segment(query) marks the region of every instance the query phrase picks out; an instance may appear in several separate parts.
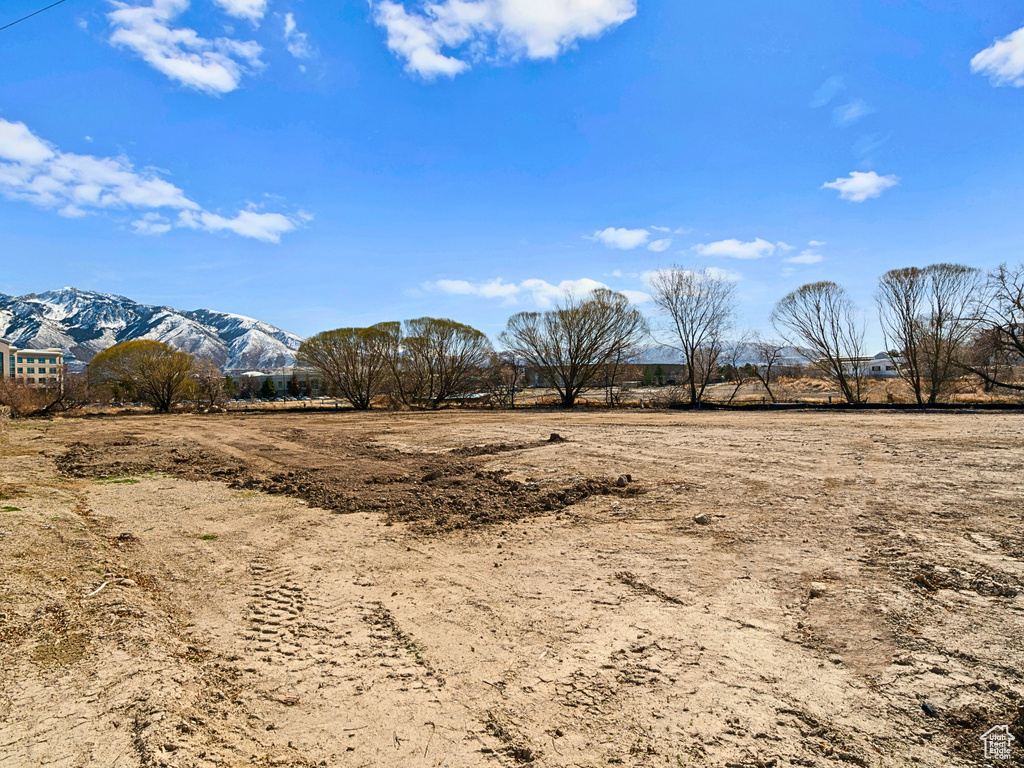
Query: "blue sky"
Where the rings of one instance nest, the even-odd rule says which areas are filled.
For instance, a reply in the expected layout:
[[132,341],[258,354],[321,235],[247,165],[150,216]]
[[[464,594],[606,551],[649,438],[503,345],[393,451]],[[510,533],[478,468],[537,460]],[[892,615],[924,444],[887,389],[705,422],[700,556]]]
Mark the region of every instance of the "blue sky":
[[[736,279],[745,326],[763,327],[774,301],[805,282],[832,278],[869,309],[876,277],[889,268],[951,260],[984,268],[1024,258],[1024,89],[1024,3],[1001,0],[833,3],[749,0],[715,3],[643,0],[439,0],[429,7],[419,2],[256,0],[71,0],[0,33],[0,292],[19,294],[70,285],[188,309],[201,307],[248,314],[304,335],[329,328],[426,315],[453,317],[496,335],[512,312],[547,306],[563,285],[605,284],[643,303],[646,271],[674,264],[722,270]],[[6,0],[0,9],[0,26],[47,4],[41,0]]]

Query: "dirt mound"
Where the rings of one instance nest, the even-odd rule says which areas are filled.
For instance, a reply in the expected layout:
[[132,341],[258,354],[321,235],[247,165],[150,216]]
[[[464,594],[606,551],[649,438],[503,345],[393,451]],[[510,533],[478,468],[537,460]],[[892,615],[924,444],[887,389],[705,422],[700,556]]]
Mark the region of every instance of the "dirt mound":
[[463,457],[472,457],[490,455],[494,455],[507,452],[537,448],[552,441],[539,441],[541,442],[517,443],[494,443],[478,446],[470,446],[454,449],[448,455]]
[[[438,532],[515,520],[540,513],[559,511],[595,495],[633,496],[642,492],[641,485],[603,478],[576,478],[566,481],[523,482],[509,478],[507,472],[484,471],[470,458],[547,445],[550,441],[509,444],[503,443],[457,449],[446,454],[406,453],[356,441],[331,445],[331,462],[312,462],[308,453],[293,453],[272,445],[256,445],[232,454],[221,448],[178,439],[133,443],[130,455],[116,449],[124,446],[122,438],[74,443],[56,462],[63,473],[71,477],[112,478],[158,472],[192,480],[220,480],[234,487],[296,497],[321,508],[344,513],[369,512],[384,514],[388,523],[411,523],[420,530]],[[301,441],[304,436],[294,431],[288,437]]]

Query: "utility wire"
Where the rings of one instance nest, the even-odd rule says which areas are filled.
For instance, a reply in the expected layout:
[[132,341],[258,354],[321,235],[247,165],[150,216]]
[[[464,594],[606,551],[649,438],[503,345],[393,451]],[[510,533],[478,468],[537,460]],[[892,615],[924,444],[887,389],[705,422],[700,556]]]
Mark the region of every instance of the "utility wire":
[[0,31],[6,30],[6,29],[30,18],[65,2],[67,0],[57,0],[57,1],[45,7],[15,21],[0,27]]

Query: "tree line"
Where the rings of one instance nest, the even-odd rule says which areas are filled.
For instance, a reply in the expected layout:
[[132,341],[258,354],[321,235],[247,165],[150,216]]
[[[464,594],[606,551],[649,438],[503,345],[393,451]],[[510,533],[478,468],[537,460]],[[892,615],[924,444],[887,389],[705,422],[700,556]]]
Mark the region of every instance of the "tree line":
[[101,352],[92,358],[85,374],[73,373],[66,366],[56,385],[44,387],[29,385],[17,379],[0,378],[0,405],[7,406],[14,415],[22,417],[49,415],[74,409],[95,400],[143,402],[160,412],[168,412],[174,407],[186,401],[209,407],[223,404],[233,385],[213,361],[176,350],[161,341],[139,339],[120,343]]
[[[675,266],[657,271],[650,280],[654,311],[649,319],[622,294],[602,288],[584,296],[567,295],[549,311],[520,312],[510,317],[495,347],[483,332],[454,320],[429,317],[321,332],[301,343],[296,358],[317,372],[327,393],[346,398],[356,410],[367,410],[377,403],[438,409],[443,403],[486,395],[494,403],[513,407],[527,370],[556,392],[561,406],[573,407],[585,392],[604,388],[609,404],[616,404],[623,380],[636,374],[635,361],[654,343],[675,351],[681,365],[685,399],[696,407],[704,401],[709,385],[727,372],[734,385],[733,398],[746,381],[758,381],[773,402],[777,400],[776,384],[793,348],[831,380],[847,403],[862,402],[866,377],[863,315],[842,286],[830,280],[806,284],[778,300],[769,318],[776,335],[737,334],[739,309],[735,283],[711,271]],[[883,336],[897,373],[922,407],[942,401],[962,377],[973,376],[990,390],[1024,391],[1015,370],[1024,362],[1024,265],[1001,266],[986,275],[973,267],[944,263],[890,270],[879,278],[874,300]],[[99,388],[112,398],[144,402],[164,413],[186,400],[212,407],[238,391],[212,361],[178,351],[158,341],[140,339],[120,343],[94,356],[84,378],[66,374],[57,388],[30,388],[9,379],[0,379],[0,403],[21,415],[44,414],[78,405]]]
[[[585,391],[606,387],[610,403],[620,375],[653,343],[675,350],[682,366],[686,398],[691,405],[703,403],[709,385],[728,370],[736,385],[733,397],[746,380],[757,380],[774,403],[777,397],[773,386],[786,363],[787,350],[796,349],[853,404],[863,401],[867,361],[864,345],[866,328],[861,312],[841,285],[829,280],[807,284],[779,299],[769,318],[776,335],[744,334],[737,341],[738,303],[735,283],[713,272],[674,267],[657,271],[650,280],[655,313],[648,319],[621,294],[602,288],[584,297],[569,295],[548,312],[520,312],[509,318],[496,350],[482,332],[451,320],[429,318],[320,332],[299,348],[298,358],[316,369],[333,390],[347,398],[356,409],[368,409],[380,397],[409,406],[435,407],[457,396],[486,391],[511,406],[524,371],[532,372],[557,392],[561,406],[572,407]],[[965,375],[974,375],[990,389],[1024,390],[1013,369],[1024,361],[1024,266],[1001,266],[987,275],[972,267],[947,263],[891,270],[879,278],[874,301],[885,341],[898,376],[908,384],[920,406],[938,403]]]

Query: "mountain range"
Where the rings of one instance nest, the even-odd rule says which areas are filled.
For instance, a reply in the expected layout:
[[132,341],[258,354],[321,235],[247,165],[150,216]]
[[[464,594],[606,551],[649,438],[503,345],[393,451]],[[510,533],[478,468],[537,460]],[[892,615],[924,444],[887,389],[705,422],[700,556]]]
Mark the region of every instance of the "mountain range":
[[295,354],[303,338],[249,317],[203,309],[191,311],[141,304],[125,297],[70,288],[16,297],[0,294],[0,338],[19,348],[62,348],[71,369],[82,368],[97,353],[117,343],[135,339],[151,339],[164,342],[176,349],[211,359],[223,369],[268,369],[295,365]]

